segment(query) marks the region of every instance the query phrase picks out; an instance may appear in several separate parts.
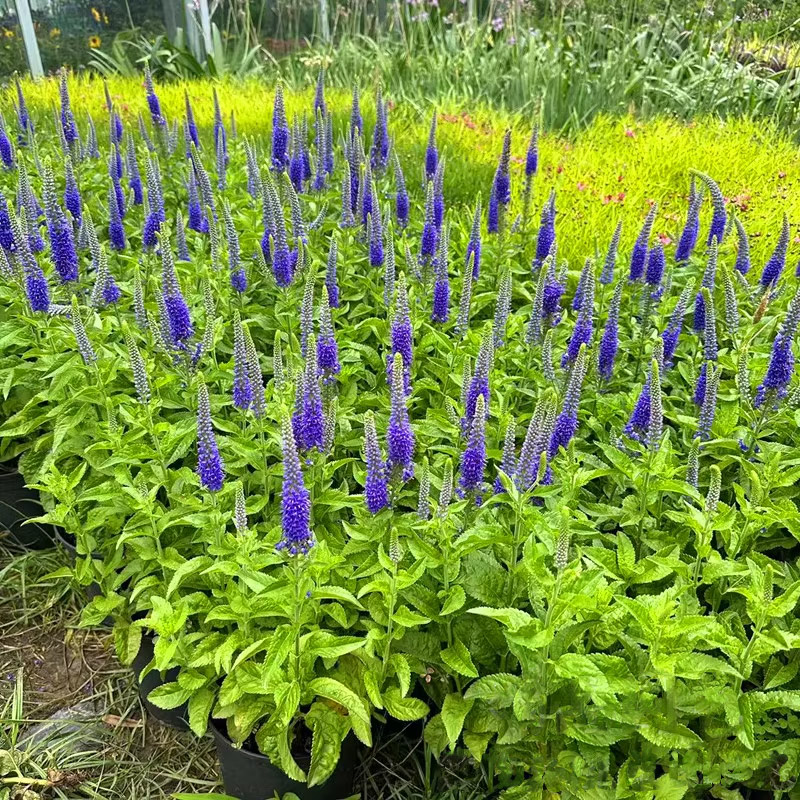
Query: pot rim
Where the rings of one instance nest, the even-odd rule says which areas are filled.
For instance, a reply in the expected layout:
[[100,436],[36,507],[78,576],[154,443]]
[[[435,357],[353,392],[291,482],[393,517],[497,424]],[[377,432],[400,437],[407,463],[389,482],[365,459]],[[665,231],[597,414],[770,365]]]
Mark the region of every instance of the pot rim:
[[210,716],[209,723],[211,728],[216,742],[218,746],[224,744],[227,749],[234,750],[243,755],[256,761],[265,762],[274,768],[280,770],[266,755],[260,752],[254,752],[244,747],[236,747],[232,741],[228,736],[224,728],[224,719],[218,719]]

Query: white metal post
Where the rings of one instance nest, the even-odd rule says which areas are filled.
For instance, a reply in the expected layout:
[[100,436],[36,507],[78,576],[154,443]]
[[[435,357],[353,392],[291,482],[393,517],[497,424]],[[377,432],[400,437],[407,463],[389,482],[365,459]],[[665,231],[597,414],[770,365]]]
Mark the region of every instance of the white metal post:
[[29,0],[15,0],[17,15],[21,30],[26,52],[29,69],[33,78],[43,78],[44,72],[34,28],[30,9]]
[[187,2],[184,4],[185,12],[185,29],[186,41],[193,55],[198,62],[202,63],[204,59],[204,48],[201,39],[199,22],[197,18],[197,12],[191,3]]
[[329,19],[328,0],[319,0],[319,11],[321,27],[321,35],[324,42],[329,43],[331,37]]
[[202,35],[207,56],[213,54],[213,46],[211,34],[210,16],[208,4],[208,0],[199,0],[199,7]]

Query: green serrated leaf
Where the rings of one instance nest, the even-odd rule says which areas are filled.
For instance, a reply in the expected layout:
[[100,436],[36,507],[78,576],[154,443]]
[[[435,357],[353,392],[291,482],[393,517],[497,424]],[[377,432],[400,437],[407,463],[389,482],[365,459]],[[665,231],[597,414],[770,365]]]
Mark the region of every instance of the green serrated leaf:
[[474,701],[466,698],[459,693],[451,693],[446,696],[442,707],[441,716],[451,747],[455,746],[461,733],[467,715],[471,709]]
[[453,645],[442,651],[441,656],[442,660],[450,669],[459,674],[468,677],[477,678],[479,674],[471,658],[469,651],[459,639],[455,639]]

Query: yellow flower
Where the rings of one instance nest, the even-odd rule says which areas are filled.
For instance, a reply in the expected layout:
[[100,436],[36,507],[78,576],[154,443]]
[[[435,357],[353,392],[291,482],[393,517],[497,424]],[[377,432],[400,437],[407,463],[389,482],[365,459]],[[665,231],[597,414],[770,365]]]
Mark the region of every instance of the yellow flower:
[[96,22],[100,22],[101,18],[101,15],[99,11],[94,7],[91,8],[91,13],[93,17]]
[[13,38],[15,35],[14,31],[9,29],[4,29],[3,31],[4,35],[8,38]]
[[103,20],[106,25],[110,24],[109,23],[109,19],[107,14],[105,12],[103,15]]
[[88,43],[90,48],[95,49],[101,47],[101,40],[99,36],[95,35],[89,37]]
[[51,38],[55,38],[59,37],[61,32],[59,28],[55,27],[51,29],[49,34]]

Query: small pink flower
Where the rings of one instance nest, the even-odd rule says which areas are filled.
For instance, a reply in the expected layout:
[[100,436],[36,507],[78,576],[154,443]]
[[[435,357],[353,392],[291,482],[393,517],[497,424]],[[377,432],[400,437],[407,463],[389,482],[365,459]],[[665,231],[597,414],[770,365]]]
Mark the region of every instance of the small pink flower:
[[635,138],[635,132],[630,128],[626,128],[624,134],[626,137],[631,138]]
[[505,23],[503,17],[496,17],[491,22],[493,30],[496,32],[503,30]]
[[664,233],[658,233],[657,236],[661,245],[663,246],[667,246],[671,244],[672,240],[670,236]]
[[577,188],[580,192],[585,191],[588,187],[588,185],[582,181],[577,182]]

